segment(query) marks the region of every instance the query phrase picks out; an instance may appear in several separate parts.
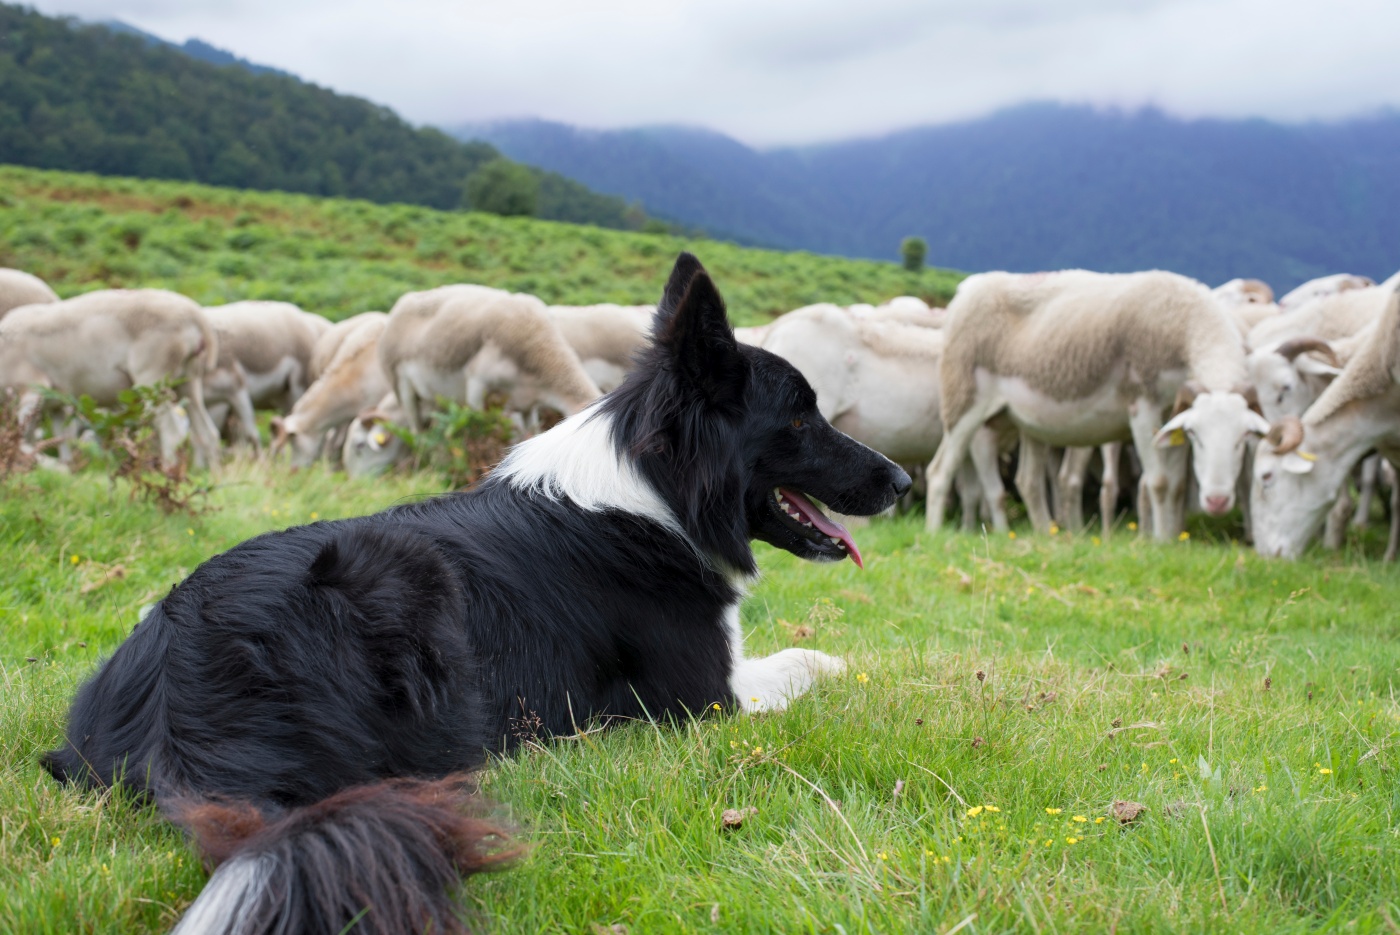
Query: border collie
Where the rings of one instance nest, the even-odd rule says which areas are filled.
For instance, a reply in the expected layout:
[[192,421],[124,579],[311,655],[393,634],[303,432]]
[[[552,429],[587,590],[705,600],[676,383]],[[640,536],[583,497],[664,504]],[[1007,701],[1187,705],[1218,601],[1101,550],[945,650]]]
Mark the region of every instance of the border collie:
[[861,558],[847,530],[823,515],[813,499],[847,514],[877,514],[906,492],[911,480],[896,464],[833,429],[818,412],[814,392],[795,368],[769,352],[737,344],[717,289],[693,255],[679,256],[653,323],[654,340],[620,389],[546,433],[520,444],[477,488],[347,521],[323,522],[261,535],[208,560],[160,601],[75,697],[64,746],[44,757],[54,777],[90,787],[131,786],[193,832],[215,873],[175,931],[209,933],[321,932],[444,933],[465,931],[452,894],[459,877],[489,864],[487,824],[464,813],[464,773],[529,736],[568,735],[597,720],[685,718],[711,709],[776,710],[843,663],[822,653],[792,648],[758,660],[744,657],[738,607],[756,571],[753,538],[817,562]]

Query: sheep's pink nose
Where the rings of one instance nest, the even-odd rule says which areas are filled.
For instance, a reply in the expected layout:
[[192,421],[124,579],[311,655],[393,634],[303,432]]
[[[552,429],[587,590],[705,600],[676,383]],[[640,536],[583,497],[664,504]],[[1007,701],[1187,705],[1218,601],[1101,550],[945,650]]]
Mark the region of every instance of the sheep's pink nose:
[[1207,512],[1212,515],[1218,516],[1227,512],[1230,507],[1230,500],[1229,496],[1218,495],[1214,496],[1208,496],[1205,503]]

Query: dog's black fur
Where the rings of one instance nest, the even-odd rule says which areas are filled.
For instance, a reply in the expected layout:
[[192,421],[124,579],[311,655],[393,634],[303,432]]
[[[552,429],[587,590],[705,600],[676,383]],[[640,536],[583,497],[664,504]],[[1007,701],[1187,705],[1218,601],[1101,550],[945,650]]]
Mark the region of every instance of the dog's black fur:
[[[838,544],[785,516],[774,497],[776,487],[803,491],[844,513],[871,514],[888,507],[910,485],[907,476],[887,460],[836,431],[818,414],[813,390],[795,369],[771,353],[737,344],[715,286],[694,256],[679,257],[655,319],[655,338],[633,375],[591,415],[611,420],[612,444],[668,506],[680,530],[643,513],[586,508],[524,488],[499,473],[472,490],[349,520],[318,523],[259,536],[207,561],[163,599],[76,696],[64,746],[44,758],[53,776],[95,787],[124,782],[162,801],[227,796],[278,813],[311,805],[348,788],[401,777],[439,778],[480,765],[487,751],[507,750],[523,736],[570,733],[595,718],[678,718],[735,702],[729,683],[734,658],[723,614],[740,599],[739,582],[756,569],[749,542],[756,537],[808,559],[838,560],[847,554]],[[423,921],[377,918],[371,909],[365,931],[411,931]],[[326,917],[329,932],[346,922]]]

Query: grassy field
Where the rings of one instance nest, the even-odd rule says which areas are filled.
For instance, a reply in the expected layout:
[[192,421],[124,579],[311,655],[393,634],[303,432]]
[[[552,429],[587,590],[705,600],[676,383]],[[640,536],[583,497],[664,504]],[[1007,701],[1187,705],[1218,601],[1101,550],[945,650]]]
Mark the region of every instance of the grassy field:
[[208,306],[246,298],[287,300],[336,320],[361,311],[388,308],[405,291],[467,281],[536,294],[548,302],[654,304],[678,251],[695,251],[721,284],[735,324],[755,324],[797,307],[819,301],[879,303],[900,294],[919,295],[931,303],[946,304],[962,274],[931,268],[913,275],[896,264],[745,248],[722,242],[607,230],[570,224],[341,199],[227,189],[194,184],[115,178],[0,165],[0,265],[33,271],[64,296],[103,287],[161,287],[184,293]]
[[[851,669],[776,717],[713,717],[681,727],[640,725],[534,748],[488,772],[485,789],[533,848],[512,870],[470,882],[464,896],[492,932],[710,932],[1397,931],[1400,926],[1400,785],[1396,570],[1377,564],[1374,541],[1293,565],[1264,561],[1209,526],[1192,526],[1192,542],[1159,547],[1124,534],[1103,545],[1089,537],[1001,538],[923,533],[921,519],[879,522],[859,534],[869,567],[808,565],[761,547],[765,577],[743,612],[751,653],[802,644],[845,656]],[[165,516],[94,476],[23,475],[0,485],[0,667],[0,932],[162,932],[202,886],[203,875],[180,836],[150,812],[117,798],[63,790],[39,772],[36,755],[58,743],[66,705],[75,685],[131,629],[137,610],[211,554],[267,528],[363,512],[435,489],[431,475],[357,483],[315,470],[288,477],[238,465],[226,471],[201,517]],[[1120,799],[1147,809],[1123,826],[1110,809]],[[755,808],[739,829],[721,828],[722,811]]]

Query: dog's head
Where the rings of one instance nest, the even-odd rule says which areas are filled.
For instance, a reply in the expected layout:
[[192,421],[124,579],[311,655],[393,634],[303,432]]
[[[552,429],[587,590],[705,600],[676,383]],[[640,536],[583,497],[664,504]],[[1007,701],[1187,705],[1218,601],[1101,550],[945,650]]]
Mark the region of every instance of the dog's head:
[[652,343],[643,353],[637,369],[603,405],[613,414],[617,443],[661,494],[697,545],[741,572],[755,571],[749,541],[757,538],[806,559],[820,561],[861,560],[853,540],[844,527],[825,516],[813,500],[843,514],[870,515],[889,508],[912,484],[907,474],[890,460],[834,429],[819,412],[814,391],[798,369],[770,352],[737,343],[723,301],[711,278],[694,256],[683,253],[677,260],[655,318]]

